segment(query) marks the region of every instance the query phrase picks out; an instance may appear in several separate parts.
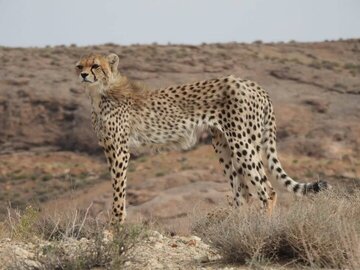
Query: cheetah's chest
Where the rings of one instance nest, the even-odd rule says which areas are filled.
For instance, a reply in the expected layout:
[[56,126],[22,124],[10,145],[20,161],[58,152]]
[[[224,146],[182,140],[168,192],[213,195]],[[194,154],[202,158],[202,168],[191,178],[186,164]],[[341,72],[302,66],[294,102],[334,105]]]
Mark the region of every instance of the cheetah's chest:
[[110,104],[106,102],[102,102],[104,103],[100,103],[100,111],[93,111],[92,121],[94,130],[100,143],[100,144],[104,145],[111,144],[117,132],[119,134],[120,126],[120,116],[125,114],[118,113],[119,108],[115,108]]

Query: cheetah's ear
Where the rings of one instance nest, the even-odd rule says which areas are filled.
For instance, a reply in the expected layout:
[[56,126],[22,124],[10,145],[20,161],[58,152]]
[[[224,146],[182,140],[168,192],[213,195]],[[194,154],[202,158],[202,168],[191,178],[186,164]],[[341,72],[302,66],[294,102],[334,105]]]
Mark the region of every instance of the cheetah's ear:
[[112,53],[110,54],[106,57],[110,66],[111,70],[113,74],[116,74],[118,71],[119,58],[117,54]]

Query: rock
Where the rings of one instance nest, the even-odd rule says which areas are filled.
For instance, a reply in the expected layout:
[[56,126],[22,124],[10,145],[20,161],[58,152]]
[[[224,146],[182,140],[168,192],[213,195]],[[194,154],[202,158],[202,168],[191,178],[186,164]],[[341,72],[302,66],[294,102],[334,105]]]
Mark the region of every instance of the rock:
[[201,238],[197,236],[191,236],[190,239],[200,242],[201,240]]
[[193,258],[200,263],[206,263],[210,261],[209,257],[206,255],[202,255],[204,256],[200,256]]
[[34,269],[38,269],[42,267],[41,263],[37,261],[36,246],[31,243],[23,243],[8,241],[10,239],[6,239],[6,241],[1,241],[0,246],[0,266],[5,268],[0,268],[1,269],[17,269],[21,270]]
[[186,243],[188,246],[196,246],[196,240],[192,239],[190,240]]
[[156,231],[155,230],[152,234],[154,237],[160,240],[163,239],[163,235]]

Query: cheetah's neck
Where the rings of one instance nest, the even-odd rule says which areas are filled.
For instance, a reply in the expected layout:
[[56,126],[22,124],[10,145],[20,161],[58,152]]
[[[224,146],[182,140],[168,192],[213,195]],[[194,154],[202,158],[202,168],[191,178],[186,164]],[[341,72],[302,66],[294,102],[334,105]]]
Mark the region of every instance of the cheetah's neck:
[[92,110],[96,113],[98,114],[100,111],[100,107],[101,95],[102,91],[100,88],[94,87],[88,87],[87,90],[87,92],[90,98],[91,102]]

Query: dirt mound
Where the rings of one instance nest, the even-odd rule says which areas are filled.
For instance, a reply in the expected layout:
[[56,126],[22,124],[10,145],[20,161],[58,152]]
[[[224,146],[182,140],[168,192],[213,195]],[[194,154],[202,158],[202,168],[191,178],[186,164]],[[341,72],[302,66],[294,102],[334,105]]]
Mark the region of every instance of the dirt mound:
[[[156,231],[150,231],[145,239],[137,244],[131,252],[131,258],[120,263],[112,265],[124,269],[185,269],[229,269],[224,265],[216,261],[221,258],[213,250],[198,237],[194,236],[185,237],[181,236],[168,237]],[[88,258],[90,253],[100,248],[95,246],[94,240],[83,238],[78,240],[71,238],[62,241],[56,242],[47,241],[38,239],[36,243],[19,241],[8,239],[0,240],[0,262],[2,269],[41,269],[45,267],[44,262],[55,259],[51,257],[51,250],[62,250],[57,254],[58,266],[79,267],[86,265],[80,258]],[[98,260],[98,265],[102,263]],[[50,266],[49,261],[46,266]],[[105,238],[104,242],[108,241]],[[55,262],[52,266],[56,265]]]

